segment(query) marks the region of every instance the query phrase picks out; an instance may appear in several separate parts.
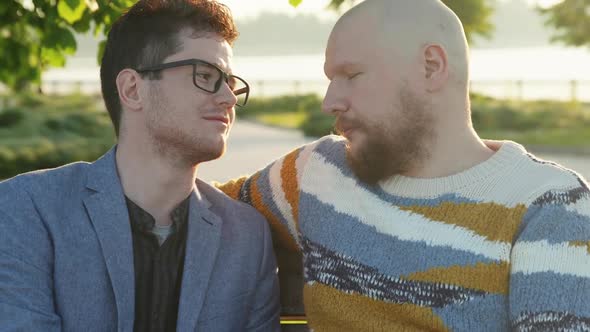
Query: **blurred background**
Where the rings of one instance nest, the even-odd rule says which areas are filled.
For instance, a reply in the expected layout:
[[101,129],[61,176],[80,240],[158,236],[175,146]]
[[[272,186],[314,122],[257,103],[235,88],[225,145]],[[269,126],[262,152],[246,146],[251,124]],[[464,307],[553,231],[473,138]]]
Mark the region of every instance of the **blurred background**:
[[[444,0],[458,15],[464,24],[471,46],[471,72],[472,110],[474,126],[483,138],[515,140],[542,158],[556,161],[590,178],[590,0]],[[1,0],[0,5],[0,180],[31,170],[54,167],[79,160],[93,161],[115,144],[115,135],[101,98],[98,65],[105,33],[124,9],[133,4],[134,0]],[[234,48],[234,72],[251,83],[252,91],[248,107],[239,110],[226,155],[220,159],[200,166],[199,177],[208,180],[224,181],[253,172],[300,145],[332,132],[333,119],[320,112],[321,101],[328,83],[323,74],[324,49],[330,30],[340,14],[356,2],[344,0],[221,0],[232,9],[241,34]],[[282,305],[286,323],[304,319],[301,295],[301,257],[276,251],[280,261],[291,262],[280,267]],[[284,325],[284,331],[304,331],[305,325]]]
[[[544,159],[556,160],[590,178],[590,0],[444,0],[463,21],[471,46],[471,87],[474,125],[483,138],[516,140]],[[105,31],[124,8],[135,2],[131,0],[4,0],[0,5],[0,179],[33,169],[53,167],[77,160],[95,160],[115,142],[112,128],[101,99],[98,63]],[[234,72],[249,81],[253,89],[248,107],[239,111],[238,120],[231,137],[228,152],[221,160],[203,164],[198,172],[203,179],[223,181],[252,172],[299,145],[331,132],[333,119],[320,113],[321,99],[329,83],[323,75],[324,49],[329,33],[339,15],[359,1],[332,0],[221,0],[233,11],[240,34],[234,48]]]

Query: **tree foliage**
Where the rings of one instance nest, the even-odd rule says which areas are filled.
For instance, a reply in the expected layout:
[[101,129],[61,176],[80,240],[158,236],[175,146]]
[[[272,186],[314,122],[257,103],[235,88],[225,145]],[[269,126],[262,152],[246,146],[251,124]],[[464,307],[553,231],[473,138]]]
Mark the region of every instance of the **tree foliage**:
[[[41,73],[49,67],[63,66],[67,56],[75,53],[77,47],[74,33],[92,32],[96,35],[103,34],[123,11],[137,0],[1,0],[0,5],[0,77],[0,82],[8,87],[18,91],[26,88],[32,84],[40,84]],[[554,39],[570,45],[590,45],[590,0],[564,0],[552,7],[540,10],[548,16],[547,24],[557,29]],[[494,29],[490,19],[493,12],[493,0],[443,0],[451,9],[455,11],[463,23],[468,40],[477,34],[488,38]],[[330,8],[337,9],[344,3],[355,3],[355,0],[331,0]],[[288,0],[291,5],[298,6],[303,0]]]
[[566,45],[579,46],[590,46],[590,0],[564,0],[548,8],[539,8],[540,11],[547,16],[546,24],[556,29],[556,33],[551,40],[565,43]]
[[18,91],[26,88],[31,84],[40,83],[41,73],[50,66],[56,67],[63,66],[67,56],[75,53],[77,44],[73,33],[82,33],[91,31],[98,35],[107,30],[124,9],[133,4],[134,0],[1,0],[0,5],[0,69],[0,81],[8,87]]
[[[494,0],[442,0],[445,4],[455,12],[462,22],[468,41],[471,41],[474,35],[479,35],[488,38],[490,37],[493,31],[493,26],[490,20],[493,13],[493,8],[492,4]],[[359,1],[354,0],[331,0],[329,7],[334,10],[338,10],[342,4],[347,3],[352,4]],[[298,6],[303,0],[289,0],[289,3],[294,6]]]

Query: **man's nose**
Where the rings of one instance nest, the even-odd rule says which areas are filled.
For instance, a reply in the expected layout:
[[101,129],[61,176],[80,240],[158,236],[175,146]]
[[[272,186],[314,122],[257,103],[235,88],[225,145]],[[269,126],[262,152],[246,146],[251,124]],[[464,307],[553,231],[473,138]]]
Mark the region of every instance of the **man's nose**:
[[348,103],[346,99],[346,95],[343,93],[342,89],[337,82],[332,81],[328,87],[327,91],[322,104],[322,111],[327,114],[334,115],[339,112],[345,112],[348,108]]
[[224,81],[219,89],[216,94],[216,102],[229,108],[234,107],[235,107],[236,104],[238,99],[236,95],[235,95],[227,82]]

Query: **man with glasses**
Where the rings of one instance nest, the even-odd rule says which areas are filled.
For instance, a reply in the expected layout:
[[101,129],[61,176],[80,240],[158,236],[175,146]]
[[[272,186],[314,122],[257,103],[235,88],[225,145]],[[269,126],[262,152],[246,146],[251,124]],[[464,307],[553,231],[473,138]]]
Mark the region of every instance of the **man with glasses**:
[[118,138],[118,144],[94,163],[76,163],[55,169],[23,174],[0,184],[0,330],[6,331],[275,331],[279,329],[279,312],[277,271],[268,224],[252,207],[236,201],[197,179],[197,168],[200,163],[218,158],[224,153],[229,132],[235,118],[235,108],[247,104],[249,85],[231,71],[232,43],[238,34],[228,8],[214,1],[202,0],[140,0],[114,23],[109,33],[101,68],[102,94]]

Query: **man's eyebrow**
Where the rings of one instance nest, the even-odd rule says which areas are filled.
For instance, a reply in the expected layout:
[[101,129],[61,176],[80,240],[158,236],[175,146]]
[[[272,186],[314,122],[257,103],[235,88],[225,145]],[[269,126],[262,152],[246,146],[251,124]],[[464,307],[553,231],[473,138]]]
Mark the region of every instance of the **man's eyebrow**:
[[333,74],[356,70],[360,69],[361,65],[358,63],[350,61],[343,61],[343,62],[332,64],[329,67],[324,64],[324,71],[326,75],[327,77],[328,75],[326,74]]
[[200,60],[212,64],[223,71],[228,74],[232,74],[232,73],[231,69],[229,69],[224,65],[219,62],[215,61],[215,62],[212,61]]
[[219,64],[221,63],[215,62],[214,64],[223,71],[228,74],[232,74],[232,72],[230,68],[229,70],[226,66]]
[[354,62],[347,61],[340,64],[340,67],[345,70],[357,69],[362,65],[358,64],[360,63]]

